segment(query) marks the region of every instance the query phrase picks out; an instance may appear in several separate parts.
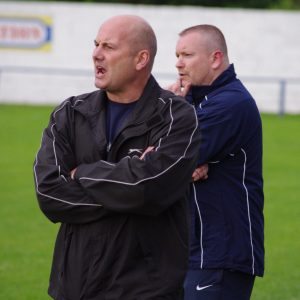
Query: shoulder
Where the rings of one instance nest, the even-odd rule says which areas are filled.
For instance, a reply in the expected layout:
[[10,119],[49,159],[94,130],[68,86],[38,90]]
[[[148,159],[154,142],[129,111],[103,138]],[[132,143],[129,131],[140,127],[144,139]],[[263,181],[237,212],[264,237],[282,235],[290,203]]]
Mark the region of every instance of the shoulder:
[[148,96],[146,97],[147,101],[151,100],[151,105],[155,105],[156,107],[157,103],[161,110],[165,110],[169,108],[171,108],[174,110],[180,110],[180,108],[183,112],[187,112],[191,114],[194,114],[194,107],[186,101],[187,100],[183,97],[176,95],[172,92],[168,90],[161,87],[155,79],[154,77],[151,77],[148,83],[146,88]]
[[204,101],[202,106],[205,107],[205,106],[214,108],[217,110],[219,109],[235,113],[243,114],[243,112],[250,112],[249,111],[257,112],[257,108],[256,103],[254,99],[250,93],[246,88],[239,80],[236,80],[216,90],[207,96],[206,100]]
[[255,124],[260,124],[260,114],[254,99],[244,86],[239,82],[234,82],[220,88],[207,95],[207,96],[196,108],[197,115],[200,125],[207,124],[227,124],[226,126],[231,126],[235,128],[247,128],[251,130],[256,127]]
[[69,111],[85,106],[95,106],[97,101],[103,96],[99,96],[103,93],[99,90],[97,90],[92,92],[81,94],[76,96],[72,96],[68,98],[63,101],[54,109],[53,114],[57,114],[64,111]]
[[178,96],[169,91],[162,89],[158,100],[160,101],[161,113],[166,116],[166,119],[170,119],[174,122],[179,123],[186,128],[193,127],[198,123],[195,108],[191,104],[186,101],[184,97]]
[[164,89],[161,89],[160,97],[159,100],[165,104],[171,105],[175,108],[178,109],[182,109],[185,111],[189,111],[190,113],[194,113],[194,108],[191,104],[187,102],[185,98],[174,94],[174,93]]
[[98,90],[92,92],[69,97],[63,101],[56,107],[54,109],[51,115],[52,123],[54,123],[58,126],[60,125],[62,126],[74,119],[74,112],[77,111],[81,112],[83,115],[85,112],[92,111],[98,109],[99,104],[99,100],[102,91]]

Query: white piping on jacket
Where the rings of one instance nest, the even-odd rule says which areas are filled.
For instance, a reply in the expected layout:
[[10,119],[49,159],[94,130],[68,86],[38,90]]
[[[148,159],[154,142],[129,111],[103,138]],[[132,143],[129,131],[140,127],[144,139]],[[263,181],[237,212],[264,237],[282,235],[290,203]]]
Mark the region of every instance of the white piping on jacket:
[[[187,151],[191,144],[192,140],[193,137],[196,131],[198,126],[198,122],[195,109],[192,110],[194,110],[195,120],[195,127],[190,137],[189,142],[182,156],[165,170],[155,176],[149,177],[136,182],[137,183],[129,183],[110,180],[92,178],[84,177],[78,179],[81,180],[89,180],[100,181],[113,182],[128,185],[136,185],[144,181],[153,179],[160,176],[166,172],[179,162],[179,161],[185,157]],[[102,205],[98,204],[78,203],[74,203],[58,198],[42,193],[39,190],[38,180],[36,170],[36,168],[38,160],[38,154],[40,150],[39,150],[36,156],[36,162],[34,166],[34,170],[36,185],[36,189],[37,193],[48,198],[66,203],[71,205],[78,206],[76,205],[89,206],[97,206],[102,207]],[[69,101],[65,101],[62,106],[55,111],[53,115],[55,117],[56,113],[57,113],[67,104],[71,102]],[[56,156],[55,145],[53,141],[53,148],[55,159],[55,165],[59,168]],[[170,113],[172,121],[171,123],[173,124],[173,119],[172,110],[170,106]],[[78,100],[74,103],[73,108],[76,104],[76,103],[84,100]],[[166,103],[163,99],[159,98],[164,104]],[[52,130],[51,131],[53,136],[54,141],[55,139],[55,137]],[[51,126],[51,130],[52,129],[55,124],[56,126],[56,122]],[[171,125],[169,128],[168,134],[169,134],[171,130]],[[172,99],[170,99],[171,101],[171,107],[172,105]],[[107,163],[106,161],[102,161],[102,162]]]
[[[36,171],[36,167],[38,162],[38,153],[39,153],[42,146],[42,142],[39,150],[36,155],[36,161],[34,167],[34,171],[36,186],[36,190],[39,195],[58,201],[68,204],[76,206],[80,205],[83,206],[93,206],[102,207],[102,205],[98,204],[79,203],[75,203],[67,201],[66,200],[42,193],[39,191],[38,178]],[[63,178],[66,181],[65,177],[62,175],[60,175],[60,165],[58,165],[57,157],[55,147],[55,138],[53,130],[53,128],[56,124],[55,122],[51,127],[51,131],[53,138],[52,147],[53,145],[53,151],[55,159],[55,165],[57,166],[59,174],[59,177]],[[60,111],[66,104],[70,103],[70,101],[65,101],[60,108],[57,109],[53,114],[54,118],[55,117],[56,113]],[[78,103],[76,102],[84,101],[80,99],[76,101],[72,107],[76,107],[74,106]],[[44,135],[43,133],[42,140],[43,140]]]
[[[242,147],[241,150],[242,151],[244,155],[243,174],[243,186],[245,190],[246,194],[247,210],[249,225],[249,235],[251,247],[252,263],[252,273],[254,276],[255,272],[255,266],[254,249],[253,245],[252,228],[251,218],[250,214],[250,210],[249,199],[248,190],[245,183],[245,177],[246,169],[247,155],[244,149]],[[200,264],[200,266],[201,270],[203,266],[203,251],[204,253],[203,246],[203,225],[202,220],[201,213],[198,202],[197,201],[197,195],[195,185],[194,183],[192,184],[193,188],[194,198],[198,213],[201,226],[200,237],[201,260]],[[229,154],[232,155],[234,154]]]
[[[184,152],[176,161],[163,171],[154,176],[148,177],[137,181],[132,183],[123,181],[120,181],[108,179],[99,178],[83,177],[79,178],[79,180],[86,180],[102,182],[108,182],[126,185],[130,186],[134,186],[139,184],[145,181],[160,177],[162,175],[178,163],[185,157],[186,153],[191,145],[192,139],[196,131],[198,126],[198,122],[195,109],[193,108],[194,113],[195,117],[195,127],[189,139],[189,141],[184,151]],[[170,109],[170,116],[172,121],[167,135],[169,135],[169,134],[171,130],[171,126],[173,125],[173,121],[172,106],[173,102],[171,98],[170,97],[171,102]],[[160,142],[159,144],[158,148],[160,146]],[[161,142],[162,138],[160,141]]]
[[[171,102],[170,109],[169,109],[171,117],[171,120],[170,125],[168,130],[167,135],[168,136],[171,130],[173,123],[174,120],[173,117],[172,113],[171,108],[173,102],[172,98],[169,98],[169,99]],[[155,150],[156,152],[159,149],[161,144],[162,138],[160,138],[158,144],[158,145]],[[160,100],[165,104],[167,103],[161,98],[158,99]]]
[[[199,107],[202,111],[202,102],[200,102]],[[206,94],[205,99],[205,101],[208,101],[208,98]]]
[[241,150],[243,152],[244,156],[244,160],[243,179],[243,184],[246,194],[247,207],[249,226],[249,231],[251,248],[252,260],[252,273],[254,276],[255,272],[254,266],[255,262],[254,255],[253,241],[252,232],[252,228],[250,212],[249,201],[248,190],[245,183],[246,164],[247,160],[247,155],[244,149],[242,147]]
[[203,234],[203,224],[201,214],[200,208],[197,199],[197,195],[195,185],[196,184],[192,183],[194,198],[195,204],[196,204],[199,217],[200,223],[200,242],[201,256],[200,267],[202,270],[203,266]]

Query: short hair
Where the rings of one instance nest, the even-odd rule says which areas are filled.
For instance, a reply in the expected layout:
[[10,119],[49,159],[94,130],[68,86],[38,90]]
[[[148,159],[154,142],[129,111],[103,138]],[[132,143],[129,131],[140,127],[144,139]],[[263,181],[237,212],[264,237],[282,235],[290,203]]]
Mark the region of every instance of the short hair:
[[200,25],[196,25],[185,29],[179,33],[179,36],[183,36],[189,33],[193,32],[197,32],[200,34],[204,34],[209,37],[210,41],[213,46],[213,47],[218,48],[224,53],[224,55],[228,56],[228,51],[226,41],[224,36],[221,30],[215,26],[214,25],[206,24],[202,24]]

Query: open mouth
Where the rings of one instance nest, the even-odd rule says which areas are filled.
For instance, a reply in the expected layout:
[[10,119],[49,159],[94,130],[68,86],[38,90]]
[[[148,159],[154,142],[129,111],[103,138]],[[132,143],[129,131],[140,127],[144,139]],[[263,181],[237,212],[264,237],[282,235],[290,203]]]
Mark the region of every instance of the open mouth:
[[98,75],[102,75],[106,73],[106,69],[100,66],[97,66],[96,69],[96,74]]

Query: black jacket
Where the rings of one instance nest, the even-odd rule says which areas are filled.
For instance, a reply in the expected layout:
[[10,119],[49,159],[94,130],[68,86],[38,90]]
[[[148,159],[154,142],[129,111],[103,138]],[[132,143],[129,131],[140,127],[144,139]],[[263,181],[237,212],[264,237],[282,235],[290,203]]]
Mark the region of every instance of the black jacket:
[[[37,154],[34,166],[34,172],[37,196],[41,210],[51,221],[62,223],[57,238],[50,281],[49,293],[54,299],[65,300],[119,300],[177,299],[176,292],[181,289],[188,261],[187,192],[192,173],[196,165],[199,142],[197,120],[194,109],[182,99],[160,88],[152,76],[133,111],[108,150],[105,129],[105,114],[106,92],[100,91],[66,99],[52,114],[49,126],[44,130],[41,147]],[[144,160],[138,158],[148,146],[155,146],[155,151],[148,154]],[[74,181],[69,178],[70,170],[78,166]]]

